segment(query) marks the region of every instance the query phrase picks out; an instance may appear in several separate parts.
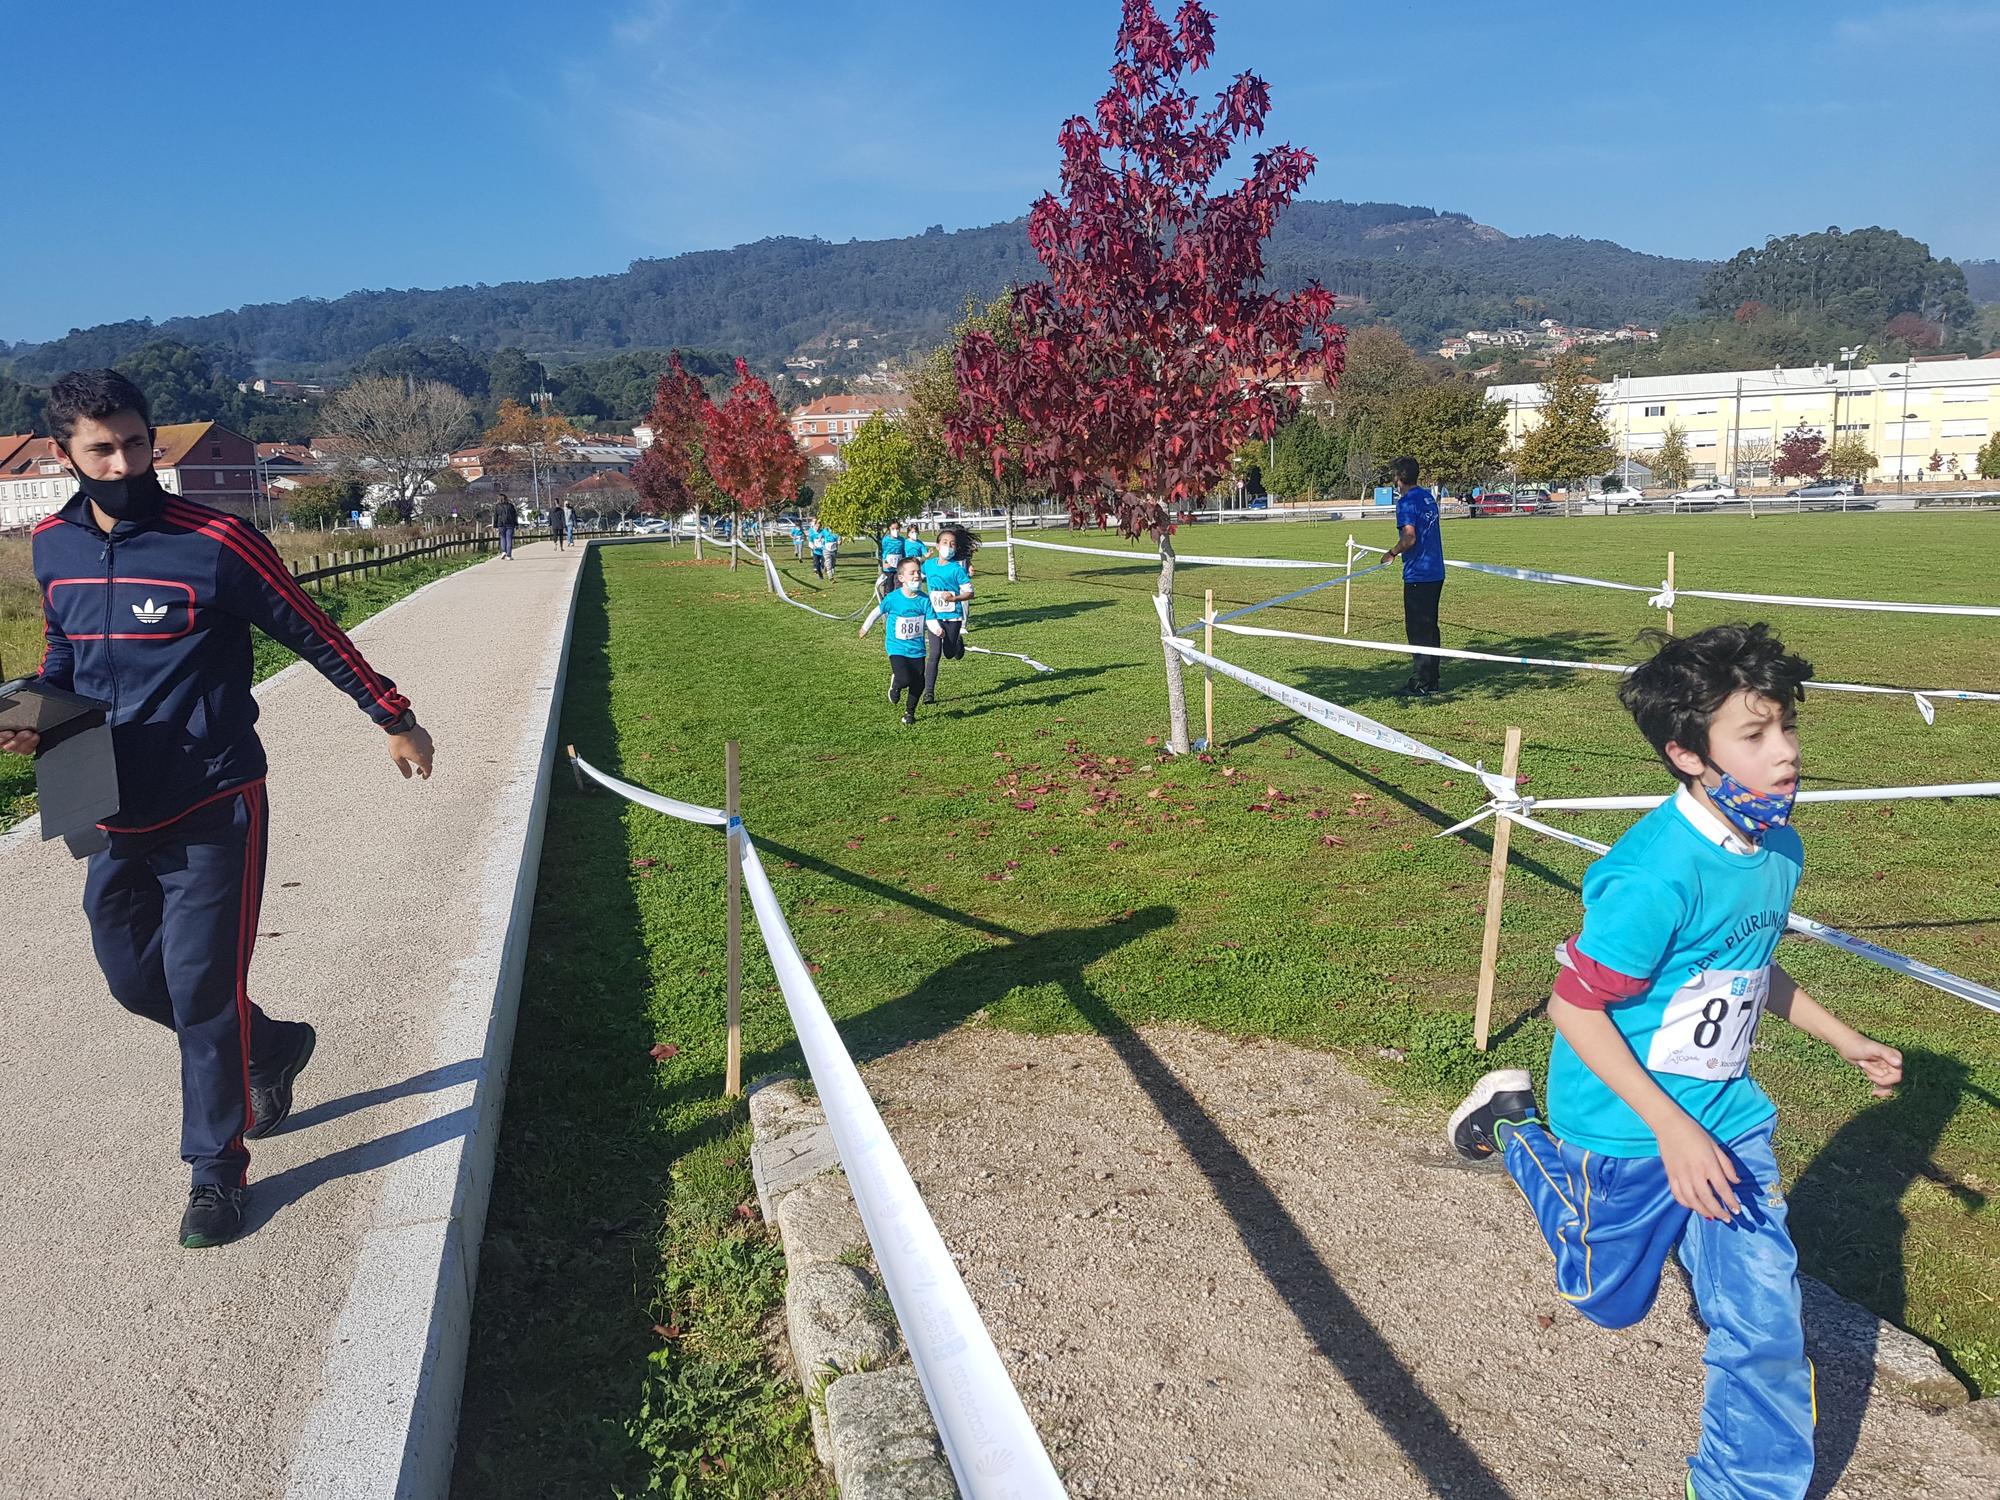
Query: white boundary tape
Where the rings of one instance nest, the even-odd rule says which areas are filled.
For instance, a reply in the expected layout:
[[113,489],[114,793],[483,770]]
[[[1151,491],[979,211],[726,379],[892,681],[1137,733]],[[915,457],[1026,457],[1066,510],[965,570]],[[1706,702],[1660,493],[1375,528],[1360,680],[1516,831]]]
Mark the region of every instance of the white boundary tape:
[[[2000,991],[1890,950],[1810,918],[1791,912],[1788,916],[1788,929],[1994,1012],[2000,1013]],[[1586,851],[1603,855],[1610,846],[1565,830],[1558,829],[1512,809],[1499,810],[1511,822]]]
[[[1614,673],[1627,676],[1637,668],[1633,665],[1503,655],[1455,648],[1432,647],[1328,636],[1267,627],[1245,626],[1227,622],[1249,610],[1237,610],[1230,616],[1217,616],[1214,628],[1237,635],[1288,639],[1403,655],[1423,655],[1515,665]],[[1886,686],[1813,681],[1808,686],[1818,690],[1911,698],[1927,723],[1935,722],[1934,700],[2000,702],[2000,693],[1951,689],[1914,689]],[[1311,590],[1307,590],[1265,602],[1277,605]],[[1201,622],[1182,628],[1182,635],[1190,635]]]
[[599,771],[578,755],[572,758],[579,771],[622,797],[680,818],[679,807],[696,815],[691,821],[725,826],[728,837],[740,842],[744,882],[847,1179],[961,1493],[970,1500],[1058,1500],[1066,1494],[949,1253],[814,984],[742,819],[665,797]]
[[[1645,586],[1572,575],[1445,558],[1445,566],[1530,582],[1590,587],[1648,594],[1648,604],[1671,610],[1677,598],[1699,598],[1719,601],[1852,610],[2000,618],[2000,606],[1937,604],[1668,588],[1664,583],[1656,590]],[[1356,542],[1357,550],[1379,554],[1386,550]]]
[[[846,616],[837,616],[792,598],[786,590],[775,561],[766,553],[752,553],[764,564],[771,587],[783,601],[822,618],[842,623],[858,618],[874,606],[874,601]],[[1027,655],[975,645],[966,643],[965,651],[1019,660],[1037,673],[1052,674],[1055,669]]]
[[[1602,855],[1610,846],[1538,821],[1528,811],[1653,807],[1666,799],[1661,796],[1534,800],[1525,797],[1499,777],[1415,739],[1340,706],[1206,654],[1173,633],[1166,599],[1154,596],[1165,642],[1190,661],[1217,670],[1268,698],[1347,737],[1418,760],[1426,760],[1477,775],[1493,799],[1471,817],[1437,835],[1443,838],[1463,831],[1492,814],[1576,847]],[[1969,1002],[2000,1013],[2000,991],[1897,953],[1794,913],[1788,918],[1789,929]],[[2000,795],[2000,782],[1880,789],[1831,789],[1801,794],[1801,801],[1891,800],[1969,795]]]
[[[1341,560],[1333,559],[1315,561],[1185,554],[1176,552],[1176,565],[1224,566],[1275,569],[1338,570],[1344,566]],[[1106,558],[1136,564],[1158,563],[1158,552],[1123,551],[1026,540],[1016,535],[1012,541],[985,542],[981,545],[1004,549],[1008,545]]]

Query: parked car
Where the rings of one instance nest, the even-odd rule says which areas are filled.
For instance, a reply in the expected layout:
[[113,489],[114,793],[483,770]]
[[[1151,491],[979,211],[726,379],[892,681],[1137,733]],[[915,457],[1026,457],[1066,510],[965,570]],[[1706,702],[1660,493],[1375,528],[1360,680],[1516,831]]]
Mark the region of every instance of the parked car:
[[1786,497],[1800,500],[1802,509],[1824,510],[1847,509],[1874,509],[1874,502],[1857,499],[1863,494],[1863,488],[1859,483],[1850,481],[1824,480],[1786,491]]
[[1538,507],[1531,491],[1518,497],[1509,492],[1489,491],[1466,500],[1468,518],[1521,514],[1534,514]]
[[1630,488],[1606,489],[1571,501],[1568,508],[1577,514],[1615,514],[1624,509],[1640,506],[1644,503],[1644,497],[1640,491]]
[[1711,480],[1700,483],[1674,493],[1670,498],[1675,507],[1691,510],[1711,509],[1720,501],[1738,499],[1738,492],[1733,485]]

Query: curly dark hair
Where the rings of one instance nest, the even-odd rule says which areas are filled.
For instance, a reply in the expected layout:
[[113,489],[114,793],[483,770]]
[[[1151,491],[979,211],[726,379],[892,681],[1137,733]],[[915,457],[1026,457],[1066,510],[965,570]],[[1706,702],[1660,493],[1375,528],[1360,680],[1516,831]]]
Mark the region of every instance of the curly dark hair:
[[978,540],[968,528],[958,524],[951,524],[940,529],[938,536],[940,542],[947,534],[954,539],[954,560],[969,567],[973,555],[980,544]]
[[115,370],[104,368],[68,372],[56,378],[46,404],[46,416],[52,437],[66,449],[78,421],[84,419],[102,421],[120,411],[136,411],[148,427],[152,426],[148,402],[143,392],[129,379]]
[[1658,645],[1654,655],[1621,681],[1618,696],[1662,761],[1681,779],[1686,779],[1665,755],[1668,742],[1707,759],[1710,725],[1723,704],[1741,690],[1788,706],[1801,700],[1814,670],[1810,662],[1788,652],[1768,625],[1757,623],[1714,626],[1687,637],[1674,637],[1657,630],[1644,631],[1639,639]]

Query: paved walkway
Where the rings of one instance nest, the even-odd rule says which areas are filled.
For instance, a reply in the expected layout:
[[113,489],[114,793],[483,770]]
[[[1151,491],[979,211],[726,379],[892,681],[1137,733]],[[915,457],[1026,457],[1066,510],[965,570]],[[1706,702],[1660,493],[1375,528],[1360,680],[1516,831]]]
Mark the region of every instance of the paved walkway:
[[489,1096],[474,1097],[523,847],[533,852],[529,813],[581,548],[560,555],[544,543],[442,579],[353,632],[372,661],[405,689],[439,746],[434,779],[404,783],[387,759],[382,734],[309,668],[296,667],[261,688],[272,819],[270,866],[253,989],[273,1015],[312,1020],[321,1037],[287,1133],[254,1145],[249,1236],[226,1249],[184,1253],[174,1239],[189,1176],[177,1156],[179,1082],[172,1038],[114,1005],[94,965],[80,903],[84,869],[31,828],[0,839],[0,887],[7,907],[0,1063],[0,1491],[11,1499],[393,1493],[433,1302],[449,1302],[465,1132]]

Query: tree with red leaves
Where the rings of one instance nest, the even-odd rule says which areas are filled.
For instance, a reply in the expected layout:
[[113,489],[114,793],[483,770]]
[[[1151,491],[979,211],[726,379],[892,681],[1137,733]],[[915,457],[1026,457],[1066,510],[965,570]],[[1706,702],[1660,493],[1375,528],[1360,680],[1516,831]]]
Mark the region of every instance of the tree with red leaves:
[[654,438],[641,454],[631,474],[642,498],[672,518],[690,510],[695,512],[698,538],[701,510],[713,502],[715,487],[707,472],[705,450],[707,427],[705,416],[713,407],[700,380],[685,371],[677,353],[670,356],[670,369],[658,381],[654,404],[646,419]]
[[1773,478],[1816,480],[1826,472],[1829,459],[1827,444],[1820,430],[1802,421],[1781,438],[1771,469]]
[[[1252,73],[1241,74],[1205,109],[1181,81],[1209,65],[1214,48],[1212,16],[1197,0],[1183,3],[1170,27],[1147,0],[1125,0],[1109,88],[1091,120],[1073,116],[1060,128],[1062,196],[1044,194],[1029,213],[1029,241],[1050,279],[1014,291],[1007,339],[974,328],[961,342],[955,364],[963,399],[945,434],[954,454],[985,452],[998,476],[1009,462],[1069,505],[1073,526],[1115,517],[1124,536],[1153,536],[1161,559],[1160,594],[1172,597],[1174,509],[1196,502],[1230,474],[1231,453],[1246,440],[1269,438],[1299,402],[1294,380],[1338,380],[1346,331],[1332,320],[1333,296],[1314,282],[1292,296],[1263,292],[1264,241],[1315,165],[1311,154],[1287,144],[1256,155],[1250,175],[1232,190],[1211,196],[1206,189],[1239,143],[1261,134],[1269,108],[1269,87]],[[1180,657],[1165,647],[1173,751],[1188,749]]]
[[[706,448],[710,476],[738,513],[755,511],[761,515],[760,532],[767,525],[771,507],[792,497],[803,480],[807,462],[768,384],[750,373],[744,359],[736,359],[737,382],[721,405],[710,405],[704,413],[707,433]],[[737,566],[737,549],[731,548],[731,567]]]

